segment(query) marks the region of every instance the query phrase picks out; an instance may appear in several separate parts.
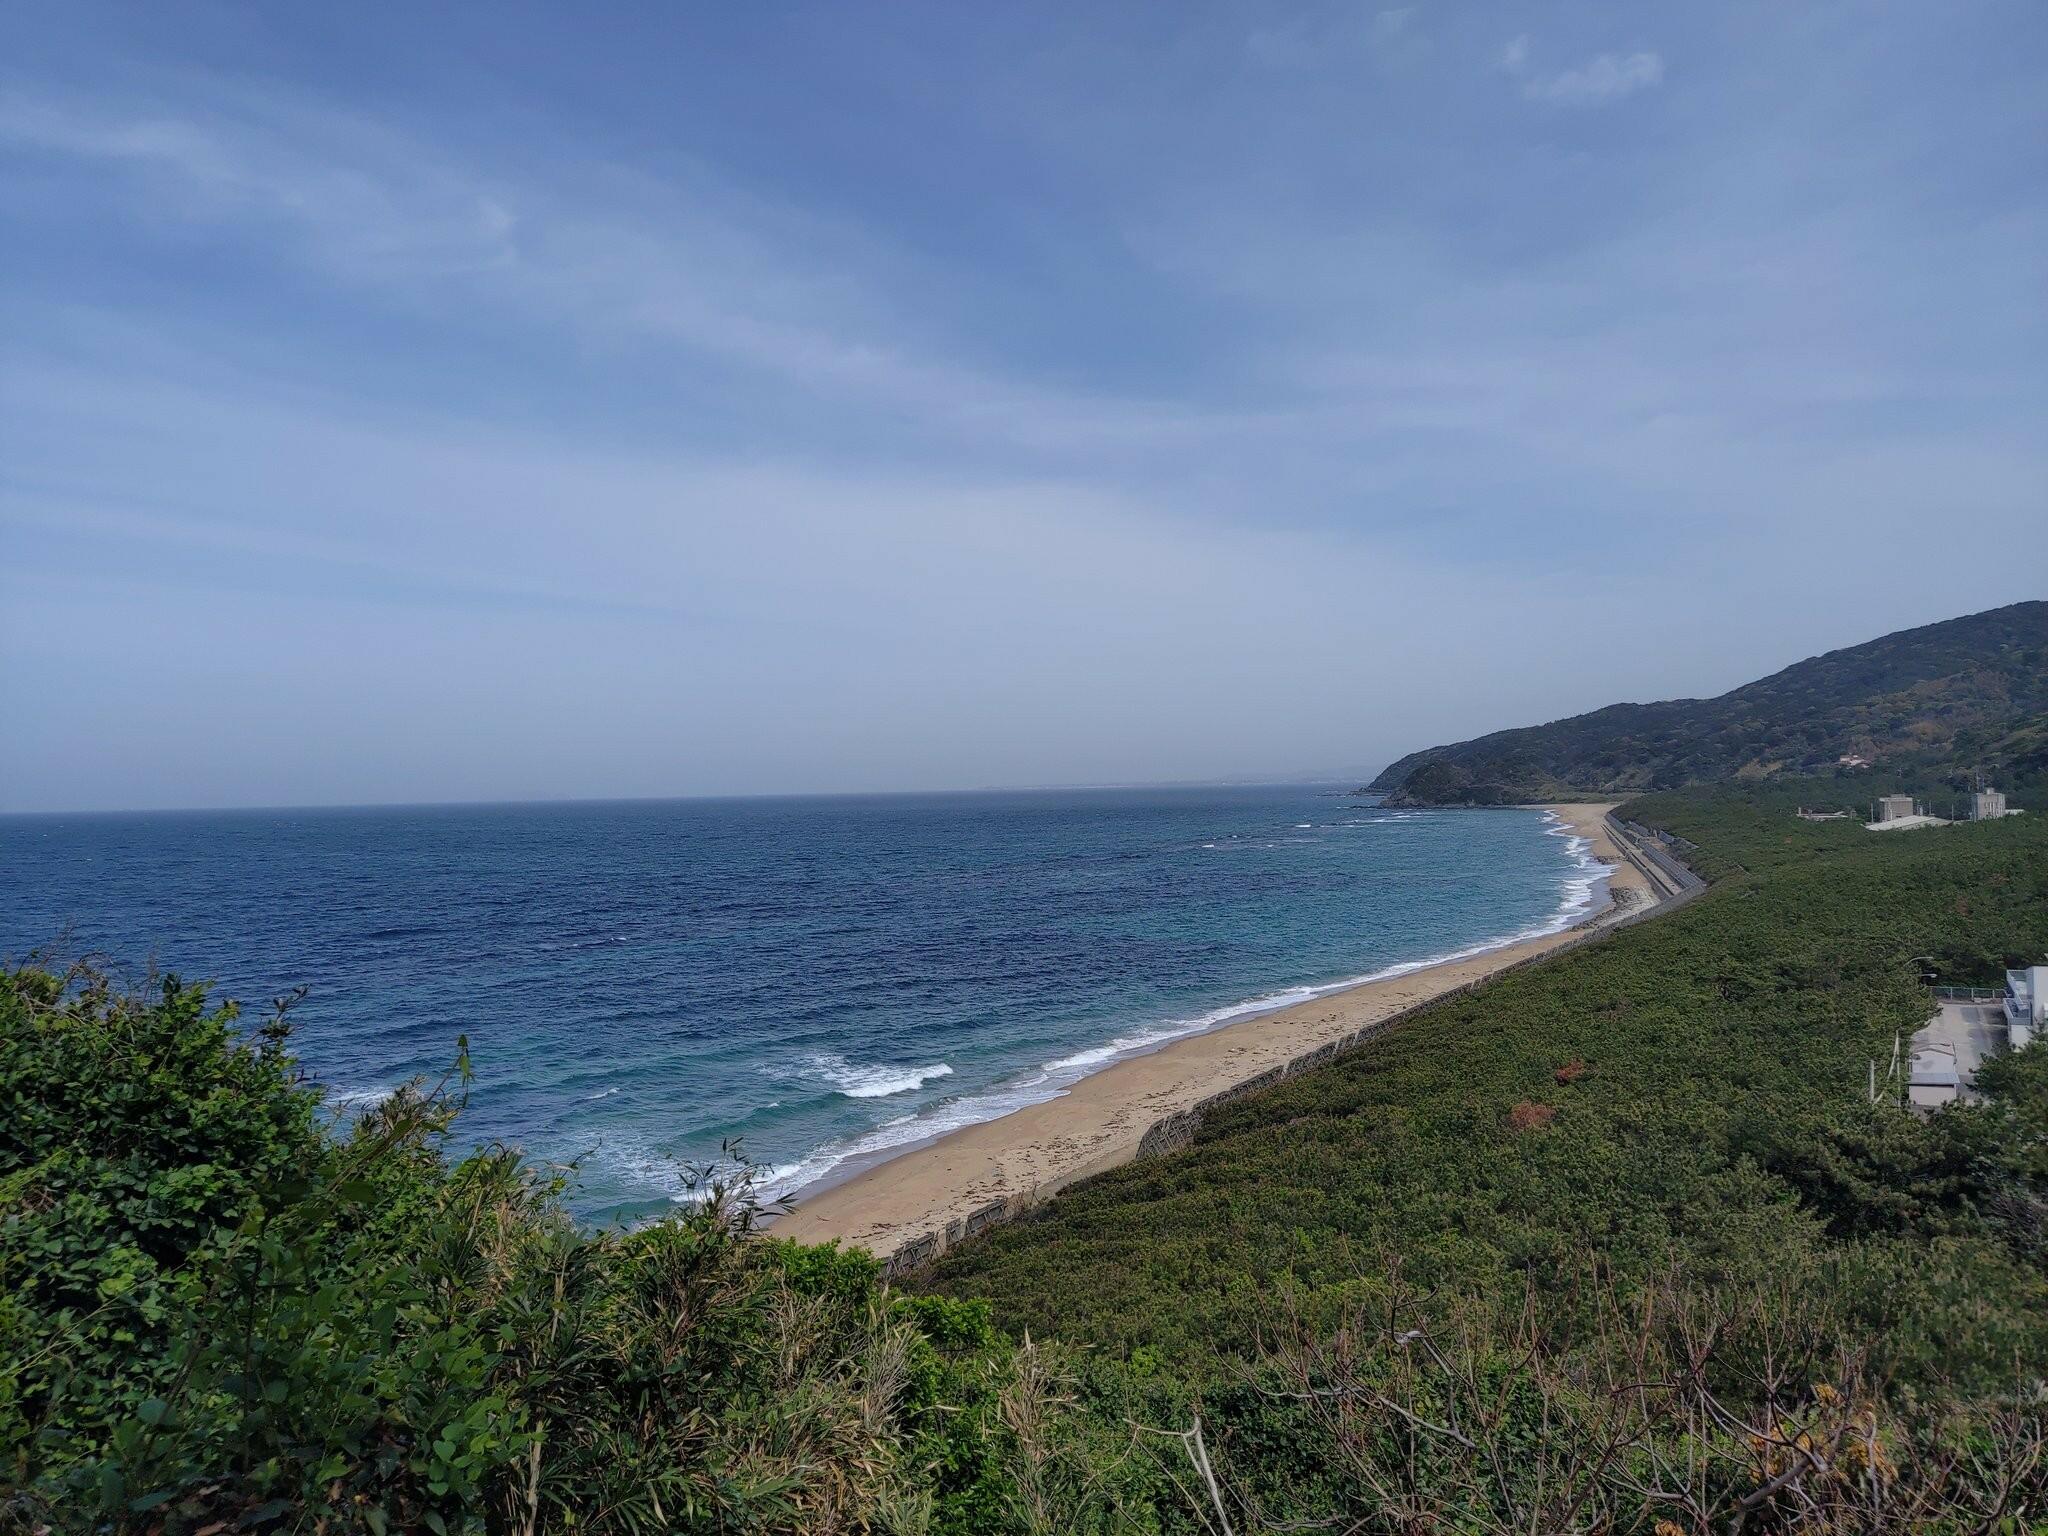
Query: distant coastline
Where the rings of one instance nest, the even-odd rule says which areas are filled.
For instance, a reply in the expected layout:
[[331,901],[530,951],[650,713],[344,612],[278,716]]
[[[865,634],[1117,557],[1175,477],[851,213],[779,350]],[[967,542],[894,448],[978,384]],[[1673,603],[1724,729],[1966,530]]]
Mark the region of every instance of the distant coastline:
[[1155,1125],[1298,1058],[1569,942],[1576,930],[1610,923],[1655,904],[1661,896],[1607,833],[1608,802],[1543,805],[1565,835],[1581,841],[1590,866],[1552,926],[1316,989],[1310,997],[1132,1050],[1048,1099],[884,1153],[846,1160],[828,1177],[800,1191],[796,1205],[775,1221],[776,1234],[807,1242],[837,1239],[889,1256],[909,1245],[943,1249],[998,1207],[1006,1213],[1137,1156],[1146,1133]]

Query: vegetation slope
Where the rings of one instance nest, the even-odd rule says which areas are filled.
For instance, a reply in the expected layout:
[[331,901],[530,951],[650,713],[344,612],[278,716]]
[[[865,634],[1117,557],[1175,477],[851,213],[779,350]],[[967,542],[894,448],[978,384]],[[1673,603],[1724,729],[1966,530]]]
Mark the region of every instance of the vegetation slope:
[[1507,730],[1409,755],[1387,768],[1370,787],[1406,804],[1500,804],[1538,802],[1580,795],[1631,795],[1694,784],[1835,772],[1845,757],[1869,762],[1849,799],[1901,782],[1913,787],[1960,786],[1972,772],[1989,772],[2023,795],[2038,791],[2048,776],[2048,602],[2033,601],[1917,628],[1809,659],[1716,698],[1619,705],[1539,726]]

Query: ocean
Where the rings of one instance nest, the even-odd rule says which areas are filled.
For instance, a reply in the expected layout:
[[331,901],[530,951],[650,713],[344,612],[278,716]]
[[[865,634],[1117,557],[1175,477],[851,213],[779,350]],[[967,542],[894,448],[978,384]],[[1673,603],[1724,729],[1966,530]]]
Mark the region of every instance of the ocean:
[[843,1167],[1045,1098],[1119,1057],[1324,991],[1568,926],[1604,900],[1604,871],[1579,839],[1540,812],[1394,810],[1331,788],[1285,786],[0,817],[0,954],[17,961],[38,945],[105,956],[134,978],[156,966],[241,1001],[252,1023],[270,999],[302,984],[293,1047],[342,1117],[413,1077],[442,1075],[467,1034],[476,1072],[457,1137],[517,1144],[538,1160],[572,1166],[572,1207],[589,1221],[636,1221],[692,1197],[692,1170],[747,1159],[767,1195],[788,1196]]

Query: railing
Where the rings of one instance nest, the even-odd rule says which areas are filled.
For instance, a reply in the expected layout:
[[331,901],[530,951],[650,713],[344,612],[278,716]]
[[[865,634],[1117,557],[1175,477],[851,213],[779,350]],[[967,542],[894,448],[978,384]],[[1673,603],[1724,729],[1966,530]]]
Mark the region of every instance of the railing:
[[2006,994],[2002,989],[1972,987],[1927,985],[1925,989],[1938,1000],[1981,1002],[2001,1002]]

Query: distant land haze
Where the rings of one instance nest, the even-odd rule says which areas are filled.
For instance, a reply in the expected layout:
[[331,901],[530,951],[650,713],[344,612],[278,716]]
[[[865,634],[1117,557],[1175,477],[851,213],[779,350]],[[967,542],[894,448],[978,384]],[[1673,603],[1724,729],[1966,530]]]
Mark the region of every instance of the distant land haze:
[[1816,657],[1713,699],[1618,705],[1544,725],[1511,729],[1410,754],[1389,766],[1370,786],[1398,804],[1504,804],[1568,798],[1575,793],[1636,794],[1698,783],[1869,768],[1896,774],[1990,775],[2009,788],[2035,792],[2048,772],[2048,601],[2029,601],[1896,633]]

